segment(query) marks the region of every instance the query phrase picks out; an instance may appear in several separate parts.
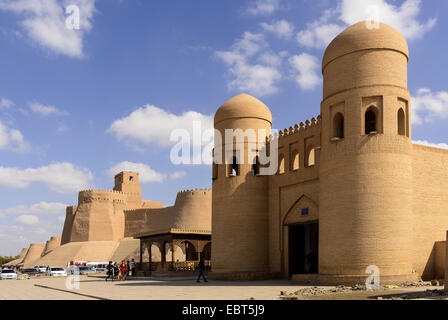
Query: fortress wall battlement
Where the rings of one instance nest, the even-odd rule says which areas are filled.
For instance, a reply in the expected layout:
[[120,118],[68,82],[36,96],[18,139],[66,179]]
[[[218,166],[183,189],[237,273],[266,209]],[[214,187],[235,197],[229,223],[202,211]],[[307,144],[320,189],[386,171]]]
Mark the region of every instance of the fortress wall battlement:
[[78,205],[74,205],[70,206],[67,206],[66,209],[66,214],[74,214],[76,212],[77,206]]
[[193,189],[191,190],[183,190],[178,192],[174,206],[154,208],[142,208],[130,210],[125,210],[125,237],[131,237],[146,232],[151,232],[159,230],[166,230],[170,228],[175,228],[185,230],[198,230],[211,231],[211,217],[212,189]]
[[101,202],[106,201],[111,201],[126,204],[127,194],[119,191],[109,190],[86,190],[79,192],[78,201],[78,205],[85,203],[89,203],[97,201]]
[[318,128],[320,131],[322,120],[320,115],[315,118],[314,117],[310,120],[306,120],[306,121],[299,124],[295,124],[295,125],[280,131],[274,134],[269,137],[268,142],[271,142],[277,139],[279,142],[290,136],[304,136],[315,133]]
[[68,206],[66,209],[66,217],[64,223],[61,239],[61,245],[63,245],[69,242],[70,242],[71,238],[72,230],[76,212],[77,211],[77,207],[78,206],[74,205],[72,206]]
[[41,256],[43,256],[47,254],[53,250],[61,245],[61,237],[57,236],[52,236],[46,243],[43,251]]
[[201,189],[203,188],[199,189],[183,190],[178,192],[177,195],[176,202],[179,198],[179,200],[183,198],[190,197],[207,196],[212,194],[212,189]]

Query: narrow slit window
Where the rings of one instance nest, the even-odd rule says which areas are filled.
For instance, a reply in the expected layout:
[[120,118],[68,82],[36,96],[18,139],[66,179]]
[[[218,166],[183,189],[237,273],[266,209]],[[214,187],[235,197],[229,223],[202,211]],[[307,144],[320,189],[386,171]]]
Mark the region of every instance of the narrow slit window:
[[401,107],[398,111],[397,115],[398,127],[398,134],[401,135],[405,136],[406,134],[406,126],[405,113],[403,109]]
[[299,154],[297,150],[294,150],[292,154],[292,170],[294,171],[299,170],[300,166],[299,161],[300,159]]
[[231,177],[238,176],[240,175],[239,166],[238,162],[237,157],[233,157],[232,162],[229,169],[230,175]]
[[313,146],[309,146],[308,149],[307,163],[307,167],[311,167],[315,165],[315,148]]
[[341,113],[337,113],[334,118],[333,123],[333,138],[339,139],[343,139],[344,137],[344,117]]
[[279,168],[278,173],[280,174],[284,174],[285,172],[285,160],[283,155],[280,155],[279,162]]
[[252,165],[252,175],[255,176],[261,175],[260,174],[260,167],[259,158],[258,156],[254,158],[254,161]]

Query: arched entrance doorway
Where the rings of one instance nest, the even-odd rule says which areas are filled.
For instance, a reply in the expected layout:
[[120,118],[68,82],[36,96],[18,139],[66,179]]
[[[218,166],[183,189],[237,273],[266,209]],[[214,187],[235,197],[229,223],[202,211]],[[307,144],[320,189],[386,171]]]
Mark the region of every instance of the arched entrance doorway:
[[319,230],[318,217],[318,208],[317,203],[307,196],[303,194],[288,211],[283,220],[283,243],[284,271],[290,277],[294,274],[318,274],[318,269]]
[[318,222],[316,222],[294,225],[289,225],[289,276],[296,274],[318,274]]

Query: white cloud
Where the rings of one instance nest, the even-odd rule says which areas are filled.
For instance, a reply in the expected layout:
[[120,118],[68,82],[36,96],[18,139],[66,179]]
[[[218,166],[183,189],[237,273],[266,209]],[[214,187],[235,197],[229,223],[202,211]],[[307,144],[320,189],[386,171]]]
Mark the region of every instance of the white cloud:
[[294,29],[294,27],[292,24],[285,20],[281,20],[271,24],[265,23],[261,23],[261,27],[265,30],[273,33],[279,37],[281,38],[288,39],[292,37]]
[[391,25],[400,31],[407,39],[416,39],[420,38],[428,31],[433,28],[437,20],[433,17],[424,22],[417,20],[421,10],[421,0],[406,0],[399,6],[384,0],[366,0],[362,1],[356,0],[343,0],[341,4],[341,12],[340,19],[349,25],[353,24],[360,21],[373,19]]
[[[242,38],[236,41],[233,45],[231,51],[219,51],[215,52],[216,57],[223,61],[229,68],[229,72],[233,79],[228,84],[229,89],[246,92],[260,97],[272,94],[278,91],[277,83],[282,77],[281,73],[275,65],[263,63],[251,63],[249,59],[255,59],[256,54],[259,54],[262,49],[266,49],[266,44],[262,35],[245,32]],[[261,54],[262,57],[266,51]]]
[[310,55],[306,53],[304,53],[292,57],[288,60],[296,73],[295,76],[296,81],[303,90],[312,90],[321,83],[321,78],[319,74],[320,67],[319,60],[314,56]]
[[413,96],[411,101],[412,109],[412,123],[416,125],[433,122],[437,120],[444,119],[448,119],[448,92],[442,91],[434,93],[429,89],[425,88],[422,88],[417,91],[417,95]]
[[392,1],[380,0],[340,0],[336,7],[325,11],[323,15],[315,21],[307,24],[306,28],[298,32],[297,39],[301,45],[312,48],[325,48],[335,36],[348,26],[364,20],[373,20],[385,23],[394,27],[402,33],[408,40],[421,38],[427,32],[435,26],[437,20],[433,17],[423,22],[419,21],[419,16],[421,9],[421,0],[405,0],[400,6],[390,3]]
[[7,109],[13,106],[15,104],[12,101],[6,98],[2,97],[0,100],[0,109]]
[[285,52],[279,53],[281,54],[276,54],[272,52],[265,52],[259,56],[257,60],[268,66],[277,67],[281,66],[284,57],[286,53]]
[[68,131],[69,129],[69,127],[65,124],[59,124],[57,128],[57,133],[61,134]]
[[30,109],[34,112],[44,116],[52,116],[50,115],[60,116],[67,115],[67,112],[63,111],[60,110],[53,106],[49,105],[44,105],[40,103],[35,102],[31,102],[29,105]]
[[159,146],[166,147],[174,145],[176,142],[170,141],[170,136],[173,131],[177,129],[184,129],[188,131],[193,138],[193,129],[194,123],[200,123],[202,131],[213,129],[213,117],[193,111],[187,111],[180,115],[173,114],[155,106],[151,105],[147,105],[144,107],[139,108],[124,118],[116,120],[112,123],[108,131],[116,135],[118,139],[130,142],[136,142],[146,144],[154,144]]
[[[12,222],[5,225],[0,225],[0,252],[4,255],[15,255],[19,253],[22,248],[27,248],[32,243],[44,243],[48,240],[50,236],[60,235],[65,217],[65,215],[63,220],[58,217],[52,217],[43,221],[39,219],[37,224],[24,224],[19,222],[13,223]],[[31,218],[30,219],[22,218],[19,221],[23,219],[26,222],[35,222],[35,219]]]
[[114,166],[108,170],[109,176],[114,176],[119,173],[123,171],[131,171],[139,173],[139,183],[163,182],[168,178],[171,180],[179,179],[185,176],[185,172],[175,172],[169,175],[165,174],[159,173],[152,169],[149,165],[142,163],[137,163],[126,161],[119,163]]
[[444,149],[448,150],[448,144],[442,143],[432,143],[428,141],[424,140],[419,140],[417,141],[413,141],[414,144],[416,144],[431,147],[435,148]]
[[253,0],[252,2],[251,0],[251,5],[247,8],[247,12],[254,15],[262,15],[271,14],[278,10],[280,5],[280,0]]
[[327,9],[324,13],[318,20],[307,24],[307,28],[298,32],[297,37],[297,41],[302,45],[307,47],[320,49],[326,47],[339,33],[343,31],[346,26],[342,26],[334,22],[330,22],[330,19],[334,17],[337,11],[333,9]]
[[[95,0],[0,0],[0,10],[3,10],[14,13],[22,19],[20,24],[26,35],[31,41],[53,52],[75,58],[80,58],[84,57],[83,48],[83,42],[85,34],[91,30],[93,17],[96,11],[95,6]],[[68,16],[65,12],[65,8],[70,5],[77,5],[80,10],[80,30],[71,30],[66,27],[66,20]]]
[[175,180],[180,179],[186,176],[186,172],[184,171],[178,171],[180,172],[175,172],[171,174],[170,174],[169,178],[171,179],[169,180]]
[[47,202],[43,201],[29,206],[25,205],[17,205],[19,206],[4,209],[0,209],[0,216],[9,215],[34,215],[38,216],[43,215],[53,215],[65,213],[66,205],[62,203],[54,202]]
[[39,222],[39,220],[37,216],[31,215],[22,215],[15,219],[15,221],[16,223],[26,225],[37,225]]
[[83,189],[87,189],[93,178],[92,173],[88,170],[75,167],[73,164],[65,162],[66,163],[55,163],[39,168],[29,168],[25,169],[0,167],[0,186],[6,187],[23,189],[28,187],[33,183],[42,183],[46,185],[55,192],[64,194],[76,192]]
[[19,130],[10,128],[6,125],[0,120],[0,150],[11,150],[18,153],[25,153],[28,149],[28,144],[26,143],[22,134]]

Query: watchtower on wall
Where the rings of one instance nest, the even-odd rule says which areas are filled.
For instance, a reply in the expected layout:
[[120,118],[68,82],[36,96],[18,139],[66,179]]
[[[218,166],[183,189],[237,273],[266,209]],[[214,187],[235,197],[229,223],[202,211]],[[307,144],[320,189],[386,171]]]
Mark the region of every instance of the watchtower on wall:
[[[272,120],[272,116],[267,106],[255,98],[246,94],[241,94],[232,98],[219,108],[214,119],[215,129],[221,133],[222,141],[215,141],[215,162],[213,170],[212,241],[212,252],[217,252],[212,256],[213,272],[224,274],[253,273],[267,272],[268,268],[267,236],[268,228],[268,176],[260,176],[256,168],[258,162],[248,158],[251,150],[251,157],[266,146],[266,137],[270,135]],[[254,137],[246,137],[245,140],[225,139],[230,129],[234,134],[237,130],[246,131],[249,129],[254,130],[258,133],[263,133]],[[218,159],[218,153],[223,157]]]
[[380,23],[375,27],[371,23],[361,22],[348,28],[334,39],[327,49],[322,64],[324,83],[324,96],[321,104],[322,126],[322,139],[320,159],[319,234],[319,274],[349,278],[365,278],[366,267],[372,265],[379,267],[383,279],[391,278],[407,280],[412,278],[411,243],[413,217],[412,212],[412,149],[410,129],[410,94],[407,88],[407,66],[409,55],[406,40],[398,31],[387,25]]
[[115,176],[115,182],[114,191],[118,191],[122,192],[127,195],[127,199],[126,208],[129,209],[136,209],[142,207],[141,186],[139,183],[139,172],[134,172],[125,171],[120,173]]

